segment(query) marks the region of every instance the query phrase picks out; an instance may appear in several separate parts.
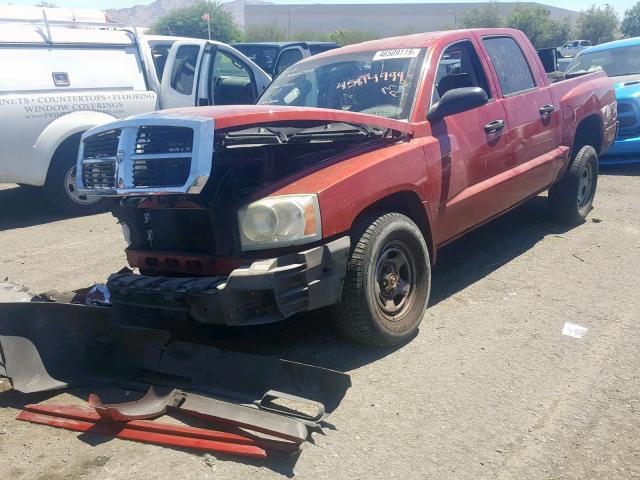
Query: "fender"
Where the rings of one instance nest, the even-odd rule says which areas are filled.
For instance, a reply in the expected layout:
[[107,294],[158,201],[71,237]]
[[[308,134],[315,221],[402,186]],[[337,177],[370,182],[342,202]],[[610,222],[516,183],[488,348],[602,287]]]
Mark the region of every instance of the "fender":
[[93,127],[115,121],[116,117],[105,113],[92,111],[77,111],[61,117],[53,121],[43,130],[33,146],[31,158],[31,167],[28,172],[23,172],[21,182],[38,186],[44,185],[48,171],[50,163],[57,149],[62,143],[66,139],[75,134],[83,132]]
[[427,164],[424,154],[424,145],[435,141],[430,137],[425,137],[401,144],[397,144],[370,152],[332,165],[297,180],[272,194],[277,195],[300,193],[318,193],[322,220],[323,237],[328,238],[349,231],[358,215],[372,205],[385,198],[398,193],[413,192],[424,206],[429,227],[432,221],[430,208],[432,192],[429,184]]

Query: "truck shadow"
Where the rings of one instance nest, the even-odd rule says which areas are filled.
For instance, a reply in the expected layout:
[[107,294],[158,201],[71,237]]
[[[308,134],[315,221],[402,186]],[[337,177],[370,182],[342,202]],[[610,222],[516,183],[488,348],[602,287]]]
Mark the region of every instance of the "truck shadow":
[[28,227],[47,223],[65,218],[64,215],[57,212],[49,205],[40,188],[34,187],[22,187],[18,186],[2,185],[0,191],[0,231],[5,230]]
[[73,218],[73,216],[58,212],[48,201],[43,194],[42,189],[37,187],[0,184],[0,231],[41,225],[68,218]]

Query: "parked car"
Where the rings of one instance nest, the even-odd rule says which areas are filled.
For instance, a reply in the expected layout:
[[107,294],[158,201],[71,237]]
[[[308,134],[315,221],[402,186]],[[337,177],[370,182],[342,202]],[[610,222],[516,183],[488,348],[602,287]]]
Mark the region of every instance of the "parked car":
[[333,49],[338,48],[339,45],[333,42],[256,42],[252,43],[236,43],[231,45],[240,51],[257,64],[265,71],[274,77],[293,64],[307,57]]
[[278,321],[297,313],[328,306],[345,336],[370,345],[392,345],[409,340],[417,331],[429,299],[432,266],[440,247],[547,189],[553,217],[570,225],[583,221],[593,206],[598,176],[598,157],[614,140],[616,125],[615,92],[603,71],[550,83],[534,48],[522,32],[510,29],[479,29],[429,33],[371,41],[330,51],[294,64],[275,78],[256,105],[183,109],[138,116],[96,128],[84,134],[78,159],[79,187],[82,192],[120,199],[113,211],[126,234],[128,262],[140,271],[115,274],[107,282],[113,303],[125,313],[132,310],[155,322],[193,322],[248,325]]
[[635,163],[640,163],[640,36],[606,43],[583,50],[573,61],[567,71],[568,76],[601,69],[605,71],[614,85],[616,93],[619,127],[615,143],[609,151],[600,160],[602,164]]
[[75,180],[75,167],[80,137],[85,130],[120,118],[161,108],[217,104],[253,103],[270,81],[270,77],[241,53],[226,44],[173,37],[139,37],[134,30],[111,25],[102,12],[3,6],[0,10],[0,61],[3,66],[0,76],[0,130],[4,133],[0,145],[0,182],[42,186],[49,202],[59,209],[69,213],[91,213],[105,208],[99,199],[78,193]]
[[578,53],[586,48],[590,47],[592,45],[590,41],[586,40],[574,40],[568,42],[561,47],[558,48],[558,50],[560,57],[574,57]]

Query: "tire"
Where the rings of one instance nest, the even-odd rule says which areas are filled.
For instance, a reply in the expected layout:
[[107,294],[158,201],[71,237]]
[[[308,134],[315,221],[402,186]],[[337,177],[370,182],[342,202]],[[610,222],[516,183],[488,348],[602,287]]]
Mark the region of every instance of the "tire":
[[89,215],[105,211],[108,207],[108,202],[104,199],[81,196],[76,193],[75,178],[76,163],[79,145],[77,144],[69,144],[58,149],[55,154],[51,162],[44,187],[44,192],[45,196],[55,209],[66,214],[77,216],[82,215]]
[[598,155],[592,146],[586,145],[578,149],[568,169],[563,176],[549,191],[549,204],[552,216],[559,223],[570,225],[576,225],[584,222],[587,216],[592,209],[597,187],[598,173]]
[[353,245],[345,277],[342,298],[332,309],[332,315],[340,332],[351,340],[370,346],[392,346],[404,343],[413,338],[423,317],[429,299],[431,283],[431,268],[428,249],[422,231],[407,217],[398,213],[389,213],[369,217],[357,225],[352,236]]

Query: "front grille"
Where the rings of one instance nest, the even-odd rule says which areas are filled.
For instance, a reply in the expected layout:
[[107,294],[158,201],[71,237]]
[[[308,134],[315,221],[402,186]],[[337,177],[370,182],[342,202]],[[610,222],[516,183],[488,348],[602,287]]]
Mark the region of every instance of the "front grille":
[[156,187],[178,187],[184,185],[189,176],[191,167],[191,157],[185,157],[183,158],[167,158],[137,159],[133,161],[133,184],[135,188]]
[[[158,191],[165,188],[171,192],[186,191],[193,185],[186,185],[191,178],[192,168],[199,168],[198,160],[203,149],[210,152],[212,146],[195,144],[199,137],[196,129],[189,126],[175,125],[136,125],[132,123],[93,134],[83,139],[81,165],[81,176],[77,179],[82,183],[81,188],[89,191],[96,190],[95,194],[114,195],[121,195],[148,190]],[[205,177],[209,172],[201,172],[197,178]],[[190,126],[191,121],[183,123]],[[194,160],[193,155],[198,155]]]
[[629,104],[624,102],[619,102],[618,105],[617,109],[619,113],[626,113],[633,112],[633,108],[632,105]]
[[115,188],[115,167],[116,163],[113,161],[109,161],[86,163],[82,165],[82,177],[83,183],[86,188],[97,189],[111,189]]
[[100,159],[110,157],[115,157],[117,153],[121,130],[118,129],[111,130],[93,135],[84,139],[83,152],[83,159]]
[[623,116],[619,117],[619,124],[620,128],[629,128],[633,127],[636,123],[636,119],[633,117],[621,117]]
[[193,138],[194,134],[193,129],[186,127],[154,126],[142,126],[138,130],[135,148],[135,154],[142,154],[173,153],[191,153],[193,148]]

